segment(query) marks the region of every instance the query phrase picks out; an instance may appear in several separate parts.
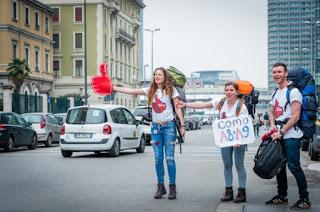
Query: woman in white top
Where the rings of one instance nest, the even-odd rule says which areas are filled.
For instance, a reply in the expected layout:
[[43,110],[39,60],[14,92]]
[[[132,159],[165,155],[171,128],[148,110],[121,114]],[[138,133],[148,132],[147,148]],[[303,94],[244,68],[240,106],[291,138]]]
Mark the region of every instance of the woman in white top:
[[[246,194],[245,190],[246,182],[246,172],[244,166],[244,158],[246,149],[246,145],[239,145],[239,144],[232,147],[227,147],[221,148],[221,152],[224,165],[225,189],[225,194],[220,200],[224,202],[233,200],[232,178],[232,169],[233,163],[232,156],[234,152],[234,159],[236,167],[238,174],[239,187],[237,196],[234,200],[235,203],[246,202]],[[180,101],[178,103],[178,108],[182,108],[186,107],[198,109],[207,108],[214,108],[218,110],[220,118],[229,118],[248,114],[248,111],[244,103],[238,96],[238,85],[234,82],[227,82],[225,85],[225,96],[222,100],[217,99],[207,102],[201,102],[187,103]]]
[[[160,199],[166,192],[164,185],[164,170],[163,161],[165,152],[169,178],[169,192],[168,199],[176,199],[176,168],[174,155],[175,147],[175,141],[177,136],[176,125],[174,118],[173,106],[179,101],[179,94],[177,90],[173,85],[173,82],[168,72],[165,68],[160,67],[155,70],[153,78],[151,82],[150,87],[137,89],[113,86],[113,90],[119,92],[137,95],[147,95],[148,103],[152,108],[152,120],[151,135],[152,139],[151,143],[154,150],[155,164],[158,182],[158,188],[154,197],[156,199]],[[179,119],[181,126],[180,131],[183,136],[185,130],[185,125],[183,116],[181,110],[178,108],[174,108]]]

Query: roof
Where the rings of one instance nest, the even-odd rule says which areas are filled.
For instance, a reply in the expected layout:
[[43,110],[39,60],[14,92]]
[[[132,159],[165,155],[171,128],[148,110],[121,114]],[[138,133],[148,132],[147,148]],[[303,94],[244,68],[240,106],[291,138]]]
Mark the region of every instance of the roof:
[[104,104],[98,104],[94,105],[88,105],[78,106],[70,108],[68,109],[79,108],[86,107],[93,108],[97,108],[110,110],[121,107],[121,108],[125,108],[125,107],[120,105]]

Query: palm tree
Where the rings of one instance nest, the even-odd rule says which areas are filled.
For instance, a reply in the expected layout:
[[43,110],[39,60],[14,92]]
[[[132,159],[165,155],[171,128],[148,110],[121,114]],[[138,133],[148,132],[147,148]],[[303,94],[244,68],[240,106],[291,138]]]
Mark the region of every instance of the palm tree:
[[13,83],[15,86],[15,92],[19,91],[20,88],[24,81],[24,80],[28,78],[31,72],[31,70],[28,64],[26,59],[22,60],[18,59],[19,58],[14,58],[11,63],[8,64],[8,66],[7,70],[9,73],[9,78]]

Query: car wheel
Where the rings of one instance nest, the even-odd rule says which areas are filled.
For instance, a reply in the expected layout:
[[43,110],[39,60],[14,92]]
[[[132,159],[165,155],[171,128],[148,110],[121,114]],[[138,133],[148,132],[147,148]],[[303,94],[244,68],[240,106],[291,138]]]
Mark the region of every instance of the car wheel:
[[136,149],[137,153],[143,153],[145,149],[145,136],[143,135],[140,140],[139,147]]
[[71,157],[73,153],[72,151],[61,150],[61,153],[63,157]]
[[14,140],[12,136],[10,136],[9,139],[8,143],[5,145],[4,150],[7,152],[12,152],[14,148]]
[[37,147],[38,142],[37,141],[37,137],[34,133],[33,137],[32,142],[29,146],[28,144],[28,149],[36,149]]
[[118,138],[116,139],[115,140],[111,149],[109,153],[109,156],[114,157],[118,157],[120,153],[120,142]]
[[49,134],[47,140],[45,141],[45,145],[46,147],[50,147],[52,144],[52,138],[51,134]]
[[309,145],[309,139],[303,139],[302,141],[301,150],[304,151],[308,151]]

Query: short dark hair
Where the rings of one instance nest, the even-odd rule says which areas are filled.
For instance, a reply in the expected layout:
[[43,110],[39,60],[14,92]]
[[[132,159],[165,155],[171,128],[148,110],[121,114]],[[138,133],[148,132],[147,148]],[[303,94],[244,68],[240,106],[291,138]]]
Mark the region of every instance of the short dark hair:
[[275,63],[272,68],[274,68],[280,66],[284,67],[285,71],[287,71],[287,67],[284,63],[278,62],[279,63]]

